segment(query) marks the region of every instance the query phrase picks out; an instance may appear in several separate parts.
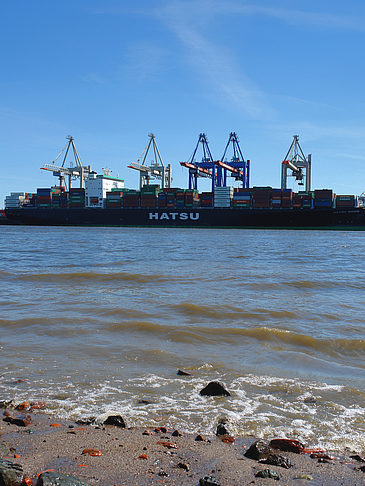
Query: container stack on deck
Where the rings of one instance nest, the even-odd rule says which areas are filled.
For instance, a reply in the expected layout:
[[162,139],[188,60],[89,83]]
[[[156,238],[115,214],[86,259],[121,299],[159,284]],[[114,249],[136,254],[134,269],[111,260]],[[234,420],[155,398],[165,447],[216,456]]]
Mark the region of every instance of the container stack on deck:
[[230,207],[233,196],[234,191],[233,187],[229,186],[225,187],[217,187],[215,188],[214,197],[214,207]]
[[337,208],[347,208],[345,209],[351,208],[355,208],[356,204],[356,199],[354,195],[336,195],[335,200],[336,209]]
[[253,207],[256,208],[270,208],[271,205],[272,189],[271,187],[254,187],[253,190]]
[[[322,189],[311,192],[305,192],[293,193],[292,189],[279,189],[268,187],[238,188],[228,187],[216,187],[214,192],[203,192],[199,194],[195,189],[168,188],[160,189],[159,185],[150,184],[142,187],[140,191],[123,188],[114,188],[106,193],[104,208],[158,208],[162,210],[193,208],[206,208],[259,209],[327,209],[335,207],[337,209],[347,209],[356,208],[358,203],[357,198],[353,195],[334,195],[332,190]],[[5,208],[35,207],[40,208],[85,208],[85,189],[72,187],[68,193],[63,186],[55,186],[50,188],[38,188],[36,194],[26,193],[13,193],[5,198]]]
[[81,208],[85,206],[85,189],[83,188],[71,188],[69,191],[69,207],[72,208]]
[[319,190],[315,190],[314,193],[314,208],[321,208],[325,209],[332,208],[333,206],[333,191],[329,189],[323,189]]

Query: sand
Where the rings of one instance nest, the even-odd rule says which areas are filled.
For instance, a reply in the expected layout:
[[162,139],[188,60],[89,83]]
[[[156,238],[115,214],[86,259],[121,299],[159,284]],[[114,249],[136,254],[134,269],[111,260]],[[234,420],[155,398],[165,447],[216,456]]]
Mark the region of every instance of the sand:
[[[31,478],[34,485],[39,472],[51,469],[66,474],[74,475],[92,485],[114,486],[129,485],[133,486],[160,485],[198,486],[200,478],[213,475],[221,486],[267,485],[274,484],[289,485],[293,484],[324,485],[365,485],[365,473],[357,469],[365,464],[351,459],[344,453],[330,453],[335,459],[327,463],[319,463],[317,459],[310,458],[309,454],[299,454],[284,452],[278,452],[290,458],[293,467],[289,469],[261,464],[244,456],[245,451],[256,440],[251,437],[236,437],[234,443],[225,443],[217,436],[204,436],[208,441],[195,441],[197,434],[186,434],[176,437],[172,436],[173,429],[165,433],[148,429],[152,435],[144,435],[145,429],[135,428],[122,428],[111,426],[78,425],[74,422],[47,416],[38,412],[31,413],[32,423],[26,427],[22,427],[4,422],[2,415],[0,423],[0,457],[8,459],[21,465],[26,476]],[[279,474],[281,480],[255,478],[255,473],[268,467]],[[91,456],[82,452],[86,449],[95,449],[101,451],[102,455]],[[302,475],[310,475],[312,479],[295,479]],[[9,410],[16,417],[22,413]],[[170,448],[162,443],[173,444]]]

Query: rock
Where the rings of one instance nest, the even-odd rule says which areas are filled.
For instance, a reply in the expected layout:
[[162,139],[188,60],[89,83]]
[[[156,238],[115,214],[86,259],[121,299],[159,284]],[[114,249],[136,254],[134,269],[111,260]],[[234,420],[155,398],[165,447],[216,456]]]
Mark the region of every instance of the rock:
[[147,405],[153,403],[149,401],[144,399],[140,399],[142,400],[138,400],[137,404],[142,405]]
[[176,465],[176,468],[179,468],[185,470],[187,473],[190,469],[190,468],[188,464],[187,463],[183,463],[181,462]]
[[229,435],[229,431],[228,430],[222,422],[221,422],[219,423],[218,423],[216,431],[216,436],[220,436]]
[[286,457],[278,454],[273,453],[268,455],[269,456],[259,461],[260,463],[265,464],[277,466],[288,469],[293,466],[292,465],[289,459],[289,458]]
[[205,387],[200,391],[200,395],[205,396],[231,396],[231,394],[227,391],[222,383],[216,381],[212,381]]
[[270,441],[269,446],[270,447],[274,449],[278,449],[282,451],[298,453],[299,455],[304,449],[304,443],[303,445],[300,441],[293,439],[274,439]]
[[280,476],[274,471],[270,469],[266,469],[260,471],[255,474],[255,477],[262,478],[270,478],[276,480],[280,480]]
[[195,439],[195,441],[201,441],[208,442],[208,439],[204,436],[202,434],[198,434]]
[[21,486],[23,477],[23,470],[21,465],[12,462],[4,459],[0,459],[0,482],[1,486]]
[[154,435],[154,433],[152,431],[148,430],[144,430],[142,434],[142,435],[149,436]]
[[95,423],[99,425],[112,425],[124,428],[126,427],[124,420],[118,412],[116,412],[110,411],[100,415],[95,419]]
[[199,482],[199,486],[220,486],[220,484],[216,479],[215,477],[211,476],[205,476],[205,477],[200,479]]
[[177,375],[184,376],[191,376],[191,373],[184,371],[185,370],[178,369],[177,371]]
[[10,407],[14,405],[14,400],[11,400],[7,401],[1,400],[0,403],[0,408],[6,408]]
[[31,424],[32,420],[30,415],[28,415],[17,417],[12,416],[9,412],[4,412],[5,418],[3,419],[4,421],[18,426],[25,427]]
[[357,469],[360,471],[365,472],[365,466],[362,466]]
[[269,446],[269,444],[263,440],[259,440],[255,442],[254,442],[245,453],[244,455],[249,458],[252,459],[256,460],[265,459],[273,452]]
[[179,430],[175,430],[171,435],[175,437],[181,437],[182,435],[182,434]]
[[37,482],[35,486],[90,486],[89,484],[82,480],[73,476],[66,475],[51,471],[49,472],[45,472],[39,475]]
[[350,458],[360,462],[365,462],[365,459],[359,455],[355,454],[357,455],[353,455],[349,456]]
[[305,474],[301,474],[301,475],[295,477],[294,479],[312,480],[313,480],[313,477],[310,475]]
[[111,425],[123,428],[127,427],[126,426],[126,425],[123,418],[119,415],[111,415],[104,421],[104,425]]

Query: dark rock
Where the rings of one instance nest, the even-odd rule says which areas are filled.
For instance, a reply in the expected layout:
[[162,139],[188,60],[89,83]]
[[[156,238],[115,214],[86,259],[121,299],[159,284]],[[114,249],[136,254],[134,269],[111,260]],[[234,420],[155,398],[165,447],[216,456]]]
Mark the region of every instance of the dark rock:
[[103,425],[111,425],[123,428],[127,427],[126,426],[126,425],[123,418],[119,415],[109,415],[107,419],[103,422]]
[[17,417],[12,416],[9,412],[7,412],[3,413],[7,416],[3,419],[4,421],[18,426],[25,427],[31,424],[32,420],[30,415],[28,415]]
[[0,408],[6,408],[10,407],[14,405],[14,400],[5,401],[1,400],[0,403]]
[[269,446],[274,449],[278,449],[282,451],[298,453],[299,454],[303,452],[304,448],[304,444],[297,440],[293,439],[274,439],[270,441]]
[[310,454],[310,458],[325,459],[329,460],[333,460],[333,457],[332,457],[328,455],[323,453],[315,452]]
[[73,476],[70,476],[55,472],[51,471],[52,472],[45,472],[39,475],[36,486],[90,486],[89,484],[82,480]]
[[319,458],[318,461],[318,463],[331,463],[331,461],[325,458]]
[[365,459],[359,455],[352,455],[348,457],[350,457],[350,458],[360,462],[365,462]]
[[96,419],[96,417],[88,417],[86,418],[80,419],[76,421],[76,424],[81,425],[89,425],[94,423]]
[[357,469],[363,472],[365,472],[365,466],[362,466]]
[[180,462],[180,463],[177,464],[176,467],[184,470],[187,472],[191,469],[190,468],[188,464]]
[[137,403],[141,405],[147,405],[153,403],[149,401],[144,399],[141,399],[140,401],[139,399]]
[[259,440],[255,442],[254,442],[245,453],[244,455],[249,458],[252,459],[256,460],[265,459],[273,452],[269,446],[268,443],[263,440]]
[[211,476],[205,476],[205,477],[200,479],[199,482],[199,486],[220,486],[220,484],[216,479],[215,477]]
[[231,396],[231,394],[227,391],[222,383],[215,381],[209,383],[207,383],[209,384],[200,391],[200,395],[207,396]]
[[280,476],[274,471],[270,469],[266,469],[260,471],[255,474],[255,477],[262,478],[270,478],[276,480],[280,480]]
[[272,465],[282,467],[288,469],[293,466],[292,465],[290,461],[287,457],[281,455],[272,453],[273,454],[269,454],[267,458],[261,459],[259,462],[263,464]]
[[158,476],[163,477],[167,477],[169,476],[167,472],[163,471],[159,471]]
[[198,434],[195,439],[195,441],[201,441],[208,442],[208,439],[204,436],[202,434]]
[[191,376],[191,373],[187,372],[183,370],[178,369],[177,374],[177,375],[184,376]]
[[174,430],[176,431],[172,432],[172,436],[177,437],[181,437],[182,435],[182,433],[178,430]]
[[0,459],[0,486],[21,486],[23,477],[23,470],[21,465],[8,461],[4,459]]
[[229,433],[227,429],[223,423],[218,423],[216,431],[216,435],[219,436],[229,435]]
[[142,435],[149,436],[154,435],[154,434],[153,432],[149,430],[145,430],[142,434]]

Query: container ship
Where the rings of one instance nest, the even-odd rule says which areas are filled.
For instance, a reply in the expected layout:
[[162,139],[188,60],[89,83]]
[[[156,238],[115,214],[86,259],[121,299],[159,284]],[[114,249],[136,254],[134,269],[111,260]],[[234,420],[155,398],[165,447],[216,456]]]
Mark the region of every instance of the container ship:
[[[81,162],[72,137],[68,137],[63,163],[59,166],[54,163],[44,165],[41,169],[50,170],[59,180],[59,184],[49,188],[38,188],[36,193],[12,193],[5,199],[5,212],[2,216],[2,223],[50,226],[111,226],[237,228],[326,229],[365,230],[365,207],[360,204],[364,201],[352,195],[337,195],[330,189],[319,189],[312,191],[310,187],[311,155],[305,156],[299,144],[299,136],[294,136],[293,141],[282,163],[281,188],[249,186],[250,161],[243,158],[237,136],[233,131],[229,137],[223,157],[219,160],[213,160],[205,134],[200,134],[193,156],[189,161],[179,163],[189,170],[189,189],[171,187],[171,166],[163,164],[153,133],[149,135],[149,142],[138,161],[128,166],[140,172],[140,190],[124,188],[124,179],[112,176],[110,171],[104,170],[104,174],[98,174]],[[208,177],[212,183],[210,192],[198,192],[197,185],[199,177]],[[287,186],[288,176],[293,176],[303,187],[303,191],[295,192]],[[73,153],[75,162],[67,168],[66,161],[68,153]],[[234,187],[226,182],[230,176],[238,181],[239,187]],[[203,156],[200,163],[196,161],[197,148],[202,148]],[[149,151],[154,154],[155,160],[148,165],[146,161]],[[232,148],[233,156],[228,162],[226,156],[228,148]],[[80,187],[71,187],[74,178],[78,178]],[[153,178],[159,179],[160,184],[150,184]]]

